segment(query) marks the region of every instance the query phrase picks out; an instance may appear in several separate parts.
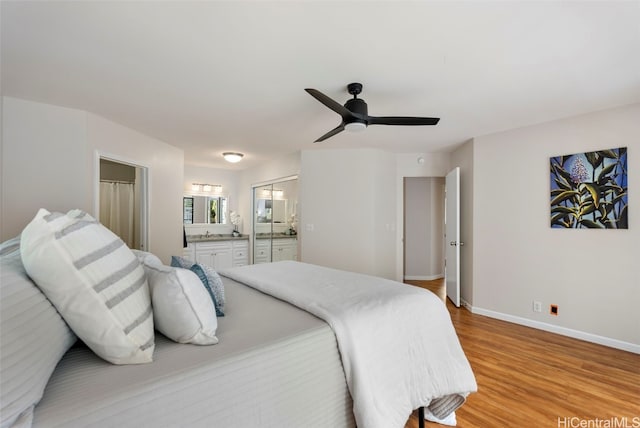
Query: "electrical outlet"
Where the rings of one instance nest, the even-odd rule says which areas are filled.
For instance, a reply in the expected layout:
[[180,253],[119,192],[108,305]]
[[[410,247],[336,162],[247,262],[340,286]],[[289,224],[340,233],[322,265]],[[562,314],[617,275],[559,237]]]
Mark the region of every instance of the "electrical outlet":
[[533,301],[533,311],[539,313],[543,312],[542,311],[542,303],[539,301]]

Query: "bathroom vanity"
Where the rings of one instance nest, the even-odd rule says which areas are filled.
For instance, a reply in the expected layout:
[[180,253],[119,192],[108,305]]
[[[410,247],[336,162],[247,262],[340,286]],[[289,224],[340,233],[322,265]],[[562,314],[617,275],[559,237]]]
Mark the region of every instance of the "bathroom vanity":
[[246,265],[249,263],[249,237],[245,235],[234,237],[230,235],[187,235],[188,246],[184,250],[184,257],[202,264],[212,267],[217,270],[227,268]]

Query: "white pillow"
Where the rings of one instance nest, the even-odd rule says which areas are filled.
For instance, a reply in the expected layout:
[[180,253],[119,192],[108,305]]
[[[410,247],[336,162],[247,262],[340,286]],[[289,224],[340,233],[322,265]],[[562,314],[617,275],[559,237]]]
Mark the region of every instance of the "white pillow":
[[155,345],[151,301],[144,271],[136,257],[120,238],[87,214],[79,210],[72,210],[66,214],[52,213],[41,209],[22,233],[21,254],[26,271],[54,305],[75,333],[100,357],[114,364],[134,364],[151,362]]
[[218,343],[218,338],[216,337],[217,319],[213,302],[196,274],[192,271],[180,268],[175,268],[156,263],[151,259],[145,261],[143,265],[150,285],[154,316],[154,321],[156,329],[172,340],[179,343],[190,343],[198,345],[210,345]]
[[162,262],[155,254],[148,252],[140,250],[132,249],[133,255],[134,253],[143,267],[145,263],[158,265],[162,265]]
[[33,408],[42,398],[43,392],[54,369],[69,347],[76,341],[76,337],[50,302],[42,292],[28,277],[21,260],[19,247],[20,237],[0,244],[0,377],[2,383],[0,389],[0,427],[29,426],[33,415]]

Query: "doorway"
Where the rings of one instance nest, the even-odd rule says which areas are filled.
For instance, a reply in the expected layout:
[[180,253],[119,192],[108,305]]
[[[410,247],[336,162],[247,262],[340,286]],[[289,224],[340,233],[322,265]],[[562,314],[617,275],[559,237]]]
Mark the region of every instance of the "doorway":
[[148,245],[148,190],[147,180],[148,172],[146,167],[108,157],[99,156],[98,168],[97,201],[96,218],[106,227],[122,239],[129,248],[147,251]]
[[444,278],[445,258],[444,220],[445,210],[445,177],[404,177],[403,190],[404,217],[403,242],[403,280],[429,281]]

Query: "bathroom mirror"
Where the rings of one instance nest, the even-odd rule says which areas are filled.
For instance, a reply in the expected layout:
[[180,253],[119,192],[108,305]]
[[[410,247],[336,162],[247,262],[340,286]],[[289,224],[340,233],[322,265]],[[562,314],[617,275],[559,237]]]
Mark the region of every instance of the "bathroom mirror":
[[183,198],[183,224],[229,224],[228,209],[228,198],[224,196],[213,196],[185,195]]

